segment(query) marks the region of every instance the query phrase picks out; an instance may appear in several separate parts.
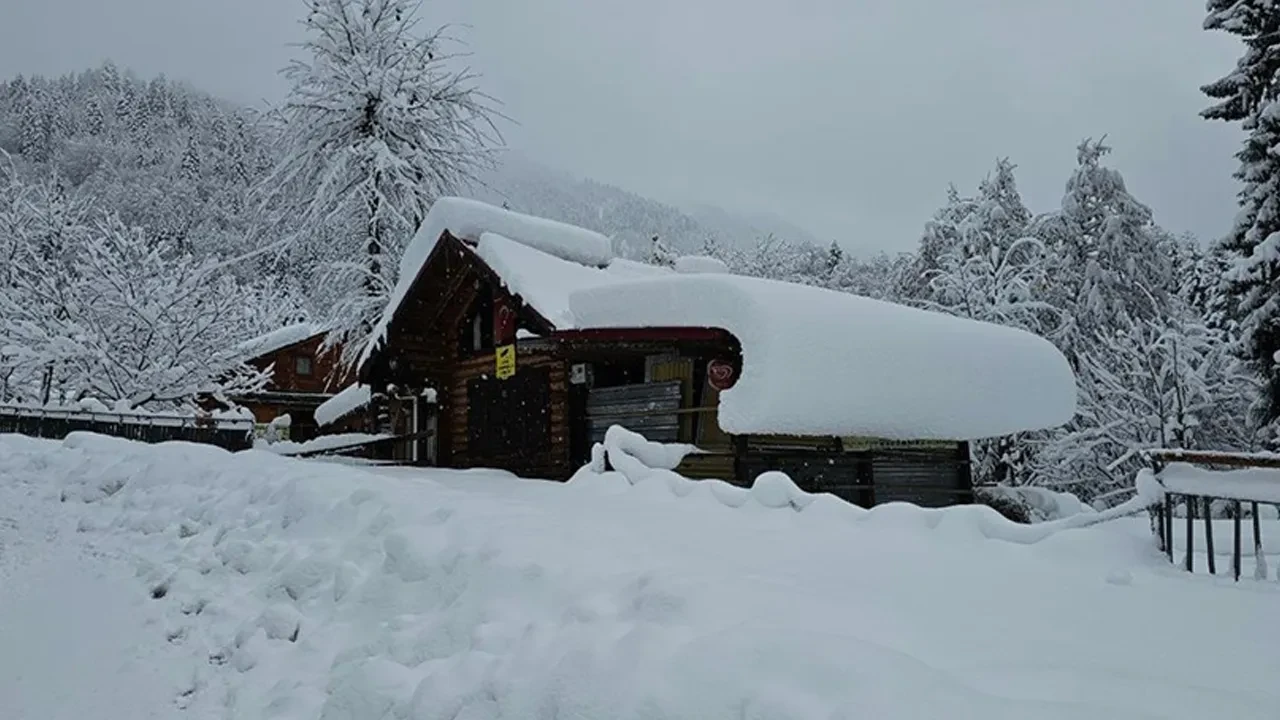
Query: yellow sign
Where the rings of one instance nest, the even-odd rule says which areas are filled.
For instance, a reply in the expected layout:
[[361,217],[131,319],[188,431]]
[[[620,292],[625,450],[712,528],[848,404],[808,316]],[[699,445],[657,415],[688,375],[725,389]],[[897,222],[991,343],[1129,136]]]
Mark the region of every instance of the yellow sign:
[[513,344],[496,347],[496,377],[501,380],[507,379],[513,376],[516,372],[516,346]]

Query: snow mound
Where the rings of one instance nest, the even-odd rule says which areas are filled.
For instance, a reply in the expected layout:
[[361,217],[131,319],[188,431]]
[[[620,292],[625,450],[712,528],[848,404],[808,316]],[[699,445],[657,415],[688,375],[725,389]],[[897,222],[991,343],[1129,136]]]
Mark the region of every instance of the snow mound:
[[1052,508],[1060,516],[1034,525],[1015,523],[984,504],[930,509],[899,502],[880,504],[868,510],[827,493],[812,494],[800,489],[786,473],[768,470],[757,476],[749,490],[716,480],[693,481],[672,471],[688,453],[698,451],[692,445],[657,443],[615,424],[606,431],[605,442],[592,447],[592,460],[575,474],[571,482],[580,487],[598,481],[612,486],[619,475],[633,488],[642,488],[646,494],[662,496],[661,486],[678,499],[692,496],[708,498],[730,508],[742,508],[748,499],[765,508],[803,511],[813,508],[810,514],[837,517],[844,521],[882,522],[887,518],[933,529],[943,525],[951,532],[1019,544],[1034,544],[1060,531],[1091,526],[1145,511],[1163,500],[1162,490],[1151,486],[1150,470],[1140,471],[1135,478],[1135,497],[1099,513],[1068,494],[1046,491],[1038,495],[1041,503],[1055,503]]
[[294,455],[311,452],[317,452],[357,445],[390,438],[394,436],[382,434],[354,433],[339,433],[330,435],[323,435],[301,443],[288,441],[269,443],[260,448],[279,455]]
[[371,389],[368,385],[354,384],[345,388],[318,406],[314,412],[314,417],[318,425],[322,427],[333,423],[368,405],[372,398]]
[[[1085,503],[1073,494],[1055,491],[1044,488],[1028,486],[997,486],[981,488],[984,494],[994,497],[1005,497],[1025,508],[1029,513],[1033,522],[1058,520],[1081,514],[1091,514],[1097,512],[1093,507]],[[1143,480],[1140,474],[1136,482],[1140,488]]]
[[681,256],[674,262],[674,268],[677,273],[686,274],[729,274],[730,270],[724,262],[717,258],[706,256]]
[[[800,511],[720,501],[716,483],[695,483],[683,497],[659,477],[633,486],[592,474],[569,484],[523,482],[498,473],[361,469],[176,443],[151,446],[79,434],[62,445],[0,435],[0,502],[11,486],[41,488],[48,512],[79,516],[79,536],[98,551],[126,552],[137,559],[137,600],[158,618],[133,639],[138,646],[166,647],[199,681],[173,690],[208,718],[455,718],[471,720],[554,720],[558,718],[969,718],[987,720],[1119,717],[1274,718],[1280,632],[1273,623],[1180,623],[1196,613],[1233,618],[1266,617],[1277,597],[1271,582],[1244,593],[1173,574],[1153,550],[1144,518],[1137,537],[1101,529],[1061,534],[1027,549],[992,543],[979,531],[994,513],[981,507],[928,511],[902,505],[860,511],[817,495]],[[1129,586],[1102,582],[1121,567],[1134,574]],[[1216,661],[1187,664],[1187,646]],[[781,480],[764,482],[762,496],[783,491]],[[590,492],[594,482],[608,483],[611,492]]]
[[1047,340],[1019,330],[812,287],[737,275],[674,275],[576,290],[568,300],[579,328],[692,326],[721,328],[735,334],[742,346],[743,368],[737,384],[721,394],[720,423],[726,431],[737,434],[764,433],[877,437],[891,439],[971,440],[1057,426],[1071,420],[1076,408],[1076,381],[1066,358]]

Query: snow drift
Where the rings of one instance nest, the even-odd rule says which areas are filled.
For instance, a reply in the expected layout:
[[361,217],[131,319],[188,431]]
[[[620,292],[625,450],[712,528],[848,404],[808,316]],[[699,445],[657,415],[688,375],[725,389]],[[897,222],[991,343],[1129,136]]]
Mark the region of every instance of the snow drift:
[[721,395],[720,424],[729,433],[781,433],[803,435],[867,436],[894,439],[970,440],[1056,426],[1069,421],[1075,412],[1076,382],[1066,358],[1047,340],[1020,330],[902,306],[845,293],[777,281],[718,274],[674,275],[577,290],[569,300],[578,328],[695,326],[721,328],[733,333],[742,345],[743,365],[740,381]]
[[[929,511],[898,504],[861,512],[821,495],[802,505],[775,503],[784,486],[767,481],[736,505],[718,500],[712,483],[693,483],[682,496],[663,484],[586,473],[571,485],[520,481],[502,473],[360,469],[175,443],[155,447],[78,434],[61,444],[0,435],[0,479],[25,478],[96,547],[126,549],[138,558],[138,595],[162,610],[162,620],[136,641],[186,649],[191,679],[170,691],[211,716],[234,718],[439,718],[547,720],[571,718],[947,718],[1274,717],[1280,632],[1270,618],[1280,589],[1254,582],[1246,593],[1170,572],[1152,546],[1144,518],[1132,526],[1057,533],[1031,546],[986,540],[978,507]],[[1185,623],[1199,613],[1223,622]]]

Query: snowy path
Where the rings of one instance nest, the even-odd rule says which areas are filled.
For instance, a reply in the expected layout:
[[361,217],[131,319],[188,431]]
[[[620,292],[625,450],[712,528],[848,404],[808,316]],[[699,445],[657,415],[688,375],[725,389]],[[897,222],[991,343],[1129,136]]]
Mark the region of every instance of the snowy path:
[[86,536],[75,532],[75,516],[64,511],[51,485],[23,484],[22,478],[0,477],[0,718],[7,720],[81,720],[104,717],[137,720],[174,717],[185,703],[181,692],[190,687],[190,670],[185,677],[177,668],[190,667],[182,650],[169,646],[147,593],[139,583],[132,565],[118,554],[96,551]]
[[[899,505],[852,520],[846,506],[818,502],[801,512],[752,504],[727,508],[702,484],[681,498],[662,483],[532,483],[500,474],[370,469],[181,445],[147,447],[83,436],[64,445],[0,436],[0,493],[26,490],[21,514],[6,509],[0,522],[0,582],[20,577],[23,593],[0,592],[0,627],[49,652],[44,661],[0,649],[0,702],[23,699],[16,713],[0,704],[2,720],[62,720],[104,703],[124,703],[107,720],[159,717],[277,718],[281,720],[491,720],[855,718],[915,719],[1205,718],[1273,720],[1280,698],[1279,584],[1188,576],[1168,566],[1152,548],[1142,520],[1065,532],[1030,546],[988,539],[972,509],[929,513]],[[24,688],[12,697],[12,669],[71,694],[62,701]],[[175,703],[185,686],[192,708],[179,715]],[[90,615],[43,628],[38,620]],[[140,573],[116,557],[141,558]]]

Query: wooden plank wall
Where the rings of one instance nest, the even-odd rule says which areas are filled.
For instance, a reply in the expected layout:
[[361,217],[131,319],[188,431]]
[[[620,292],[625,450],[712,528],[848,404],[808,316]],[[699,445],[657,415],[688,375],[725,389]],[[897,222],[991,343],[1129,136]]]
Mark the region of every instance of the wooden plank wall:
[[[350,383],[353,378],[350,372],[338,371],[338,359],[339,349],[335,348],[321,354],[321,347],[325,336],[318,336],[252,360],[251,364],[262,370],[274,364],[272,378],[266,389],[272,391],[322,394],[335,392]],[[296,372],[296,358],[301,356],[312,358],[312,374],[301,375]]]
[[472,452],[468,446],[468,385],[471,380],[495,373],[495,355],[490,351],[460,360],[455,366],[447,395],[449,445],[452,452],[449,464],[455,468],[490,467],[509,470],[525,477],[563,480],[573,473],[570,461],[567,365],[563,359],[548,352],[526,351],[517,355],[517,373],[531,368],[545,368],[549,374],[550,418],[549,422],[550,450],[536,453],[517,453],[500,456],[482,456]]

